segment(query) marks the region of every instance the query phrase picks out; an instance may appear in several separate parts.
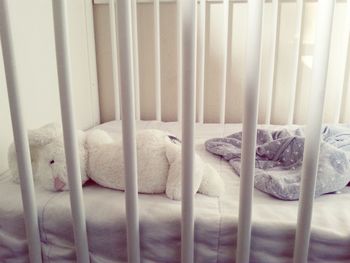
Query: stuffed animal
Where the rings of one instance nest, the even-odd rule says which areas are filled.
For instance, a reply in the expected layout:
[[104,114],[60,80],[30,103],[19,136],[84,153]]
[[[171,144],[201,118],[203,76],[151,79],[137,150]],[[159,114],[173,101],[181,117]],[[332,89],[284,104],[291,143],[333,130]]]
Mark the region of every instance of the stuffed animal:
[[[165,193],[170,199],[181,200],[181,143],[176,137],[159,130],[142,130],[136,133],[137,152],[138,192],[143,193]],[[98,184],[105,187],[121,190],[125,190],[123,144],[121,139],[113,140],[111,136],[104,131],[96,129],[86,132],[78,131],[78,144],[80,156],[80,162],[81,176],[83,185],[90,178]],[[35,182],[42,184],[44,188],[55,191],[69,190],[63,140],[62,130],[58,125],[50,124],[36,130],[32,130],[28,132],[33,173]],[[203,162],[199,156],[195,153],[194,178],[194,193],[199,192],[211,196],[220,196],[224,190],[223,181],[216,171],[209,165]],[[12,144],[9,149],[9,165],[14,181],[18,182],[18,173],[14,146]]]

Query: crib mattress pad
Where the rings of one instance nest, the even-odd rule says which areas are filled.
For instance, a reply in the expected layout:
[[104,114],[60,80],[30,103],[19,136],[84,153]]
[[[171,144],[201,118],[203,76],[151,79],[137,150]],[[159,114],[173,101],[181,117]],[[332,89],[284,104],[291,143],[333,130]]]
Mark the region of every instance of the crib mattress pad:
[[[225,160],[206,152],[204,142],[209,138],[222,137],[241,130],[241,124],[196,124],[195,148],[197,153],[217,170],[225,182],[226,190],[222,198],[214,198],[199,194],[195,195],[195,262],[234,262],[237,231],[238,212],[239,178]],[[91,262],[127,262],[126,247],[124,192],[100,187],[90,181],[83,189],[89,247]],[[298,201],[282,201],[254,189],[253,220],[250,262],[262,262],[271,263],[292,262],[292,257],[298,205]],[[164,195],[155,195],[139,194],[140,240],[142,262],[180,262],[181,236],[181,202],[170,200]],[[350,211],[349,206],[350,190],[346,187],[341,193],[325,195],[315,199],[309,255],[309,262],[350,262]],[[49,192],[36,186],[36,191],[42,251],[44,262],[75,262],[75,255],[69,197],[68,192]],[[28,262],[28,257],[20,192],[20,187],[4,175],[0,179],[0,262]],[[179,123],[167,123],[152,121],[138,121],[136,129],[160,129],[168,131],[181,138],[181,127]],[[108,122],[97,127],[105,130],[115,136],[121,136],[121,122]]]

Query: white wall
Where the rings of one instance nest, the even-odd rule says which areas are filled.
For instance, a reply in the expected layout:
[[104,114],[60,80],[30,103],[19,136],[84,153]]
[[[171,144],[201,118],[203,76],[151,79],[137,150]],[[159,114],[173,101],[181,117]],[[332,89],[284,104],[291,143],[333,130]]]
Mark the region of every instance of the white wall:
[[[288,121],[289,103],[292,86],[293,56],[297,41],[295,37],[296,21],[296,1],[281,1],[280,34],[277,45],[279,49],[276,72],[277,76],[272,106],[271,122],[277,124],[284,124]],[[223,37],[223,3],[207,0],[205,103],[205,122],[219,122],[220,101],[218,89],[222,83]],[[230,56],[229,77],[226,100],[226,122],[241,122],[242,110],[243,82],[245,75],[245,60],[247,28],[247,3],[241,3],[231,4],[232,12],[232,39]],[[176,51],[176,2],[162,2],[160,6],[161,61],[162,87],[162,116],[164,121],[176,121],[177,80]],[[154,90],[154,53],[153,6],[152,1],[139,1],[137,10],[140,68],[140,79],[141,115],[142,119],[154,119],[155,115]],[[113,96],[108,14],[108,4],[94,4],[94,11],[98,70],[100,90],[100,98],[101,120],[106,121],[114,119],[114,105]],[[342,78],[341,74],[345,52],[344,44],[346,35],[346,10],[344,1],[337,1],[334,19],[325,109],[325,122],[335,122],[335,102],[341,88]],[[266,3],[264,7],[262,68],[261,85],[259,103],[259,123],[264,122],[267,110],[268,70],[272,43],[271,39],[272,15],[271,3]],[[296,96],[295,123],[306,123],[307,104],[310,91],[311,69],[303,63],[301,67],[300,83]],[[317,11],[317,2],[305,1],[305,13],[302,55],[312,55]],[[350,121],[349,105],[342,121]],[[347,100],[350,106],[350,91]],[[100,0],[94,2],[106,2]]]
[[[8,1],[18,72],[19,82],[22,98],[25,121],[28,128],[36,128],[50,122],[60,122],[60,115],[54,39],[52,10],[51,1],[43,0],[13,0]],[[81,130],[99,123],[99,117],[98,98],[94,52],[94,41],[91,35],[93,31],[92,22],[91,0],[76,0],[68,2],[70,39],[72,60],[72,79],[77,125]],[[7,169],[7,148],[13,139],[3,64],[2,55],[0,50],[0,169],[0,173]]]

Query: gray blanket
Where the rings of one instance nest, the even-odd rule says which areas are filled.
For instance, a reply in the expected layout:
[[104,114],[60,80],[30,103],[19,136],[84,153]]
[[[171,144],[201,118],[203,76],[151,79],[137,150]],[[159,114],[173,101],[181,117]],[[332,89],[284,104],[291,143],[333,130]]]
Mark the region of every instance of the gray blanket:
[[[294,200],[299,199],[301,172],[301,167],[303,158],[304,142],[304,133],[302,129],[290,130],[285,129],[274,131],[262,129],[257,129],[257,136],[255,179],[254,182],[256,188],[262,191],[284,200]],[[321,143],[315,195],[317,197],[323,194],[337,191],[345,187],[350,180],[350,129],[345,127],[335,127],[325,126],[322,130],[322,139]],[[217,138],[206,141],[205,145],[207,150],[226,159],[231,165],[237,174],[240,175],[242,133],[238,132],[223,138]]]

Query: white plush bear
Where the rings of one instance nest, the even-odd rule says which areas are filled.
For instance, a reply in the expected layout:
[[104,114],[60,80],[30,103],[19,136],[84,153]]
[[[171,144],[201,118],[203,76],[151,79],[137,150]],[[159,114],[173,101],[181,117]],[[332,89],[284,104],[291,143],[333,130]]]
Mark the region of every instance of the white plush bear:
[[[165,193],[170,199],[181,200],[181,151],[179,139],[159,130],[141,130],[136,134],[137,148],[138,188],[139,193]],[[105,132],[101,130],[94,130],[86,132],[78,131],[81,175],[83,184],[90,178],[100,185],[110,188],[121,190],[125,190],[124,171],[123,145],[121,139],[115,141]],[[29,132],[29,139],[34,178],[49,190],[60,191],[69,189],[68,184],[63,138],[61,128],[52,124]],[[195,154],[194,183],[194,193],[198,192],[212,196],[220,196],[224,190],[222,179],[210,165],[204,163],[199,156]],[[15,181],[18,181],[18,173],[14,145],[9,147],[9,166]]]

